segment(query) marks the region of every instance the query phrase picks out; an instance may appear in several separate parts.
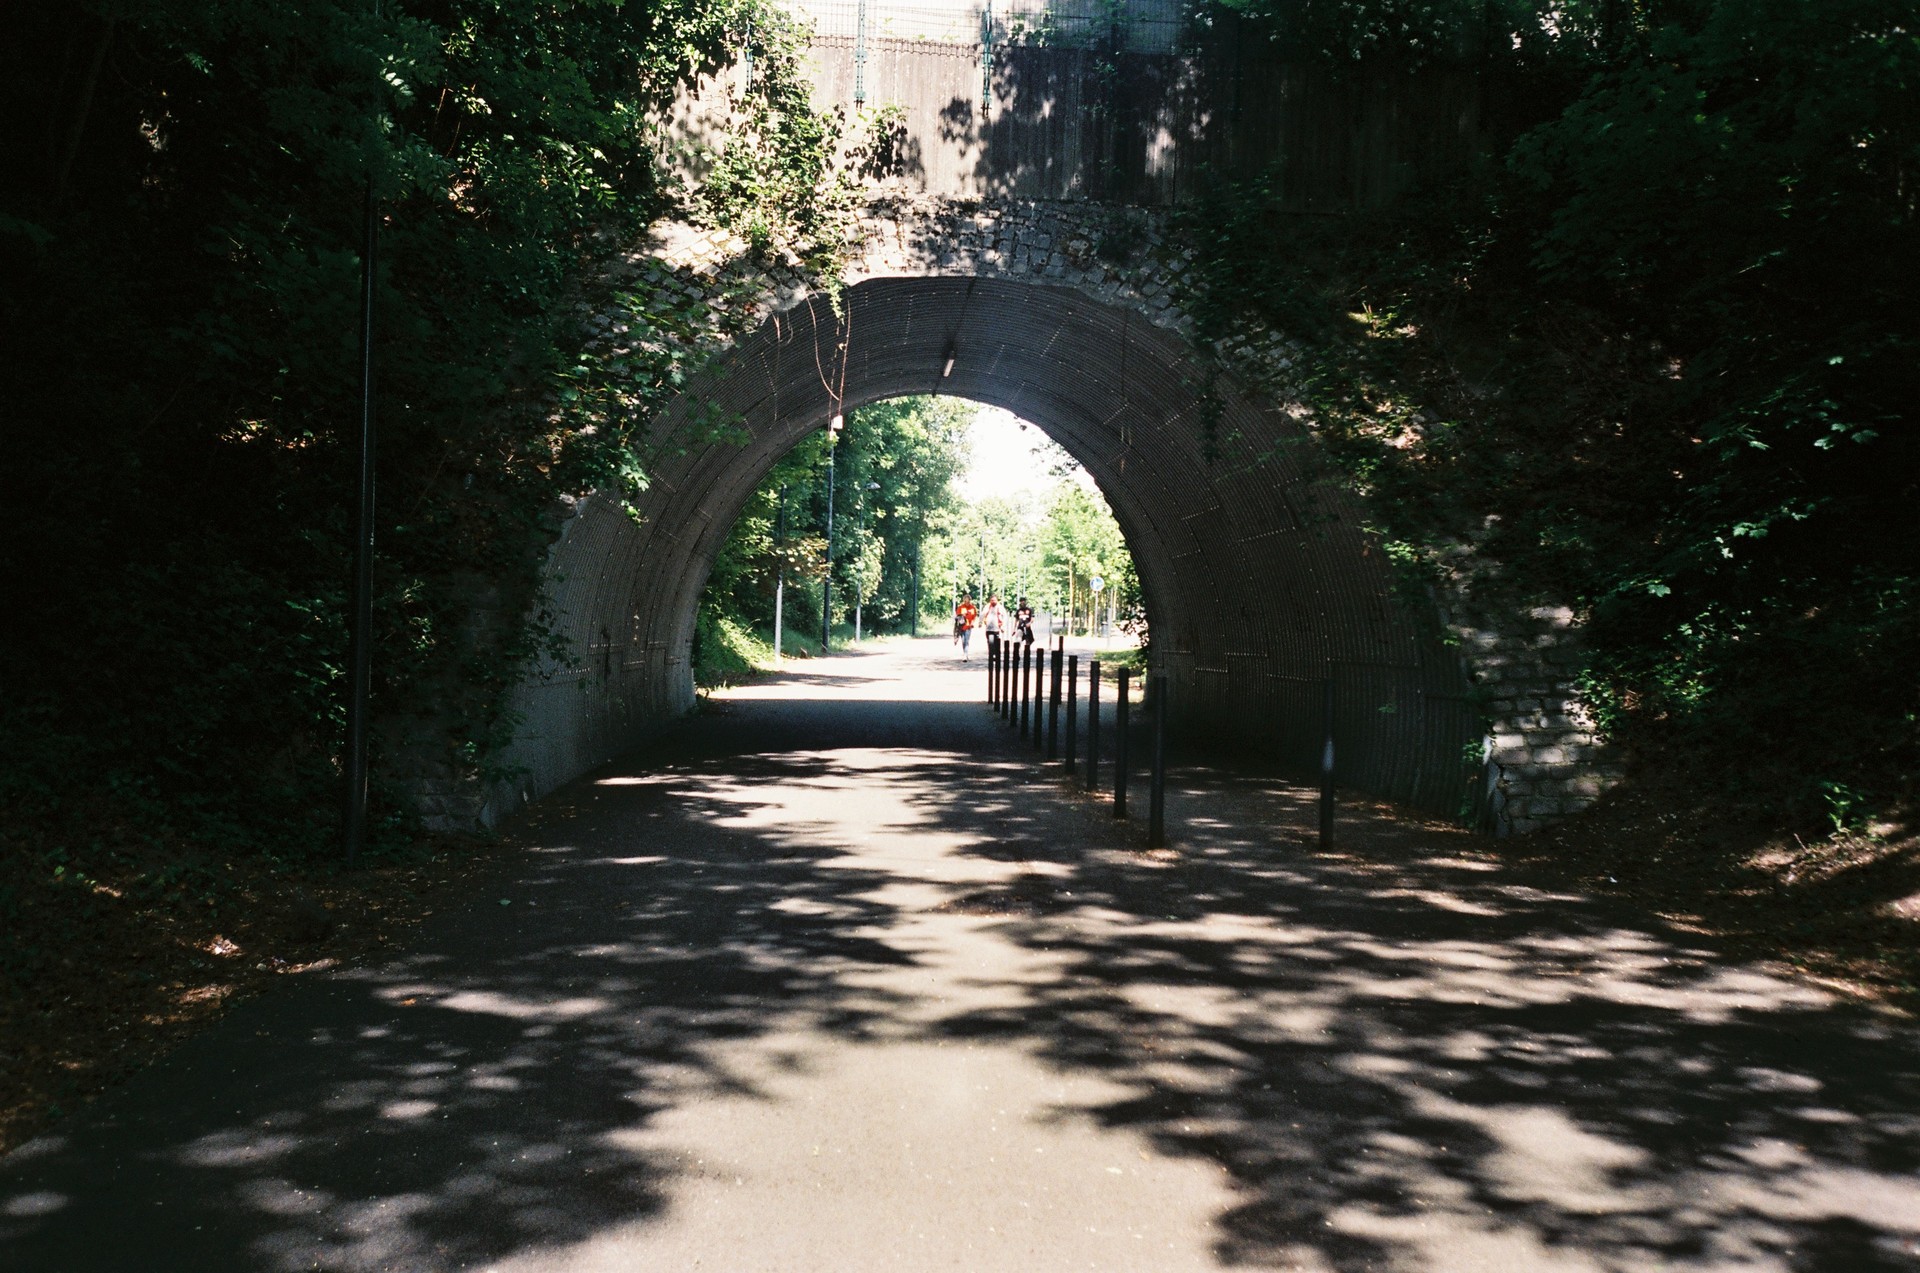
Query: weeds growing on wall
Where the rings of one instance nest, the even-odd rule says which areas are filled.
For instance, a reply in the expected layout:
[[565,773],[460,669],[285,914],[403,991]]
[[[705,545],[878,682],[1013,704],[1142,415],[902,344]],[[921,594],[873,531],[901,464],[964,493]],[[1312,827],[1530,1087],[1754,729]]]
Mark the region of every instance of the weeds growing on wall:
[[1905,280],[1920,276],[1914,174],[1920,161],[1920,40],[1906,6],[1874,0],[1817,5],[1686,0],[1650,5],[1241,6],[1270,17],[1275,39],[1335,60],[1478,58],[1507,137],[1486,174],[1335,225],[1297,215],[1269,183],[1227,189],[1183,220],[1204,256],[1193,306],[1204,338],[1263,321],[1302,337],[1308,350],[1291,383],[1349,483],[1365,494],[1392,552],[1429,578],[1447,575],[1501,605],[1572,604],[1593,657],[1583,685],[1604,729],[1643,757],[1686,766],[1745,801],[1812,825],[1910,799],[1920,763],[1920,684],[1909,666],[1920,637],[1920,448],[1912,413],[1920,395],[1920,332]]

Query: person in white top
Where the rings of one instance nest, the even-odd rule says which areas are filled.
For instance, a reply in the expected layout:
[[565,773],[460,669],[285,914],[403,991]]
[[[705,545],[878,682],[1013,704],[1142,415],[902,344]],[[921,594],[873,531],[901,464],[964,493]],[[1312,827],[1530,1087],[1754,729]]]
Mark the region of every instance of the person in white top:
[[981,615],[981,623],[985,632],[990,658],[994,656],[1006,634],[1011,622],[1009,615],[996,596],[991,596]]

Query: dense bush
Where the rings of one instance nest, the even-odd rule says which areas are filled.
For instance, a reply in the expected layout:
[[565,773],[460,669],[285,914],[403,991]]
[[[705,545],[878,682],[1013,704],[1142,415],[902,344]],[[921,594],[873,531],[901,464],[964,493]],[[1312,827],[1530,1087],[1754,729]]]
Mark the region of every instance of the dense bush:
[[[1920,170],[1920,36],[1911,5],[1883,0],[1671,0],[1662,3],[1246,6],[1270,20],[1275,40],[1340,60],[1477,59],[1506,139],[1486,174],[1356,224],[1302,225],[1258,182],[1232,189],[1187,219],[1206,252],[1203,324],[1212,332],[1251,314],[1310,337],[1306,393],[1348,478],[1369,494],[1398,557],[1431,573],[1471,570],[1476,588],[1510,602],[1573,602],[1586,625],[1593,657],[1587,688],[1607,730],[1646,757],[1699,766],[1743,798],[1813,820],[1904,797],[1920,761],[1920,695],[1908,661],[1920,644],[1919,325],[1908,293],[1920,270],[1914,174]],[[1279,226],[1298,251],[1272,252]]]
[[[12,13],[0,60],[0,114],[11,178],[0,195],[0,445],[0,526],[14,615],[0,630],[0,791],[15,808],[79,800],[147,830],[299,845],[325,834],[338,742],[357,378],[356,335],[363,194],[369,183],[381,206],[379,631],[376,692],[387,720],[451,711],[475,764],[501,732],[492,695],[537,633],[481,631],[467,620],[481,580],[525,583],[555,493],[645,482],[632,441],[640,418],[585,421],[553,387],[574,370],[575,294],[605,252],[676,199],[711,221],[763,223],[801,239],[832,210],[831,125],[803,108],[790,25],[761,0],[389,0],[266,5],[238,0],[97,0]],[[667,187],[656,153],[665,104],[678,87],[725,57],[750,23],[756,42],[755,131],[708,157],[715,187]]]

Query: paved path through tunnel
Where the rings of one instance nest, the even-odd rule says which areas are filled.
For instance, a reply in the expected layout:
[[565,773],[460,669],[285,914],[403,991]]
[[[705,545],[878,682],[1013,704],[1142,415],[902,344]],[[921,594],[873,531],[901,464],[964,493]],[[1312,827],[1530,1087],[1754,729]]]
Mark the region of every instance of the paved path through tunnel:
[[1169,803],[1174,849],[1144,853],[1138,832],[1049,777],[979,703],[985,668],[931,639],[821,661],[728,695],[648,752],[562,791],[509,831],[527,847],[525,871],[495,899],[435,917],[391,963],[314,978],[243,1007],[91,1112],[0,1162],[0,1268],[26,1270],[497,1270],[515,1273],[712,1270],[1417,1270],[1920,1269],[1920,1050],[1912,1028],[1715,954],[1695,939],[1513,877],[1471,836],[1364,818],[1337,856],[1311,851],[1309,793],[1229,773],[1181,770]]

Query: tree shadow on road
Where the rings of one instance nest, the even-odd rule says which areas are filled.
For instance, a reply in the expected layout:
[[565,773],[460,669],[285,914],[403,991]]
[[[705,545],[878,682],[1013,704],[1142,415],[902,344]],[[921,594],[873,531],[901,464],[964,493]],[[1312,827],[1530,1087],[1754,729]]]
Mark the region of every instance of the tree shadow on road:
[[[692,1165],[636,1138],[668,1112],[702,1100],[781,1101],[763,1075],[807,1061],[781,1051],[797,1036],[844,1048],[878,1039],[1007,1045],[1121,1094],[1061,1113],[1135,1134],[1168,1158],[1219,1164],[1235,1197],[1215,1223],[1214,1258],[1223,1266],[1377,1269],[1910,1269],[1920,1248],[1920,1085],[1913,1032],[1809,988],[1726,961],[1687,933],[1646,928],[1501,869],[1468,836],[1373,819],[1330,855],[1308,849],[1309,793],[1220,775],[1184,776],[1171,801],[1176,845],[1152,854],[1099,803],[1069,795],[975,705],[844,703],[818,711],[753,711],[695,722],[647,755],[560,793],[517,828],[530,868],[499,897],[434,921],[410,955],[253,1003],[134,1083],[101,1113],[0,1163],[0,1264],[35,1269],[455,1269],[568,1246],[666,1213]],[[1045,957],[1048,975],[996,982],[984,1002],[937,1003],[908,979],[934,969],[923,935],[936,923],[964,925],[964,939]],[[767,1051],[769,1071],[733,1064],[741,1043]],[[895,832],[891,856],[860,851],[867,833]]]
[[[967,904],[1010,913],[1004,932],[1065,964],[1019,1008],[994,1008],[943,1023],[956,1036],[1034,1042],[1062,1069],[1097,1071],[1133,1090],[1097,1116],[1150,1137],[1164,1152],[1213,1160],[1231,1172],[1241,1201],[1218,1221],[1222,1264],[1337,1269],[1910,1269],[1920,1252],[1920,1053],[1911,1026],[1724,958],[1694,934],[1628,923],[1616,909],[1516,876],[1469,834],[1360,815],[1343,825],[1343,852],[1312,851],[1313,793],[1216,773],[1170,799],[1176,846],[1155,854],[1033,837],[1020,850],[1055,869]],[[1053,896],[1029,900],[1039,878]]]

